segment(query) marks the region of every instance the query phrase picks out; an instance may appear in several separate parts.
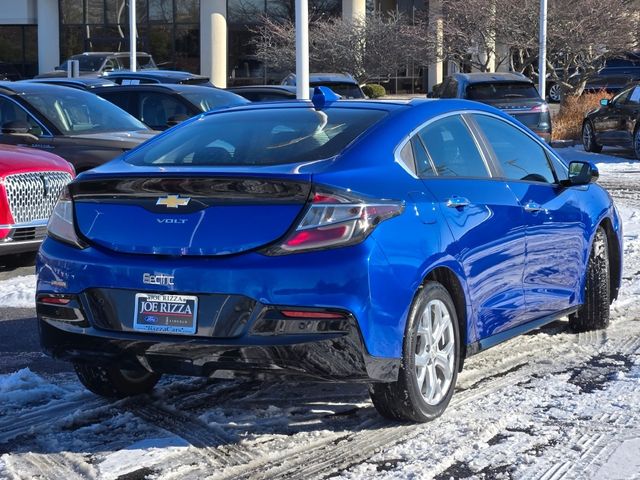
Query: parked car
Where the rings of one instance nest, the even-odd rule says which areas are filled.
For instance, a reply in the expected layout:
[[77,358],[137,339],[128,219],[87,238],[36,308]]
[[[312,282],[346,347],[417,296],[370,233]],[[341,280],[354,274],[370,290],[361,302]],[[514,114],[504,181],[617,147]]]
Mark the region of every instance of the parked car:
[[50,78],[40,78],[25,80],[25,82],[45,83],[48,84],[75,88],[83,90],[90,90],[96,87],[114,86],[117,84],[103,77],[74,77],[70,78],[64,77],[54,77]]
[[[113,71],[130,69],[130,56],[129,52],[85,52],[70,57],[53,71],[35,76],[37,78],[62,77],[67,76],[69,62],[76,60],[79,62],[79,72],[80,76],[91,76],[95,77]],[[141,70],[152,69],[157,69],[157,65],[150,54],[142,52],[138,52],[136,56],[137,68]]]
[[[311,73],[309,77],[310,87],[324,86],[329,88],[345,99],[362,99],[366,97],[356,80],[349,74],[345,73]],[[283,79],[281,85],[296,86],[296,75],[292,73]]]
[[208,77],[197,75],[184,71],[162,70],[145,70],[133,72],[128,70],[106,72],[103,77],[116,83],[121,85],[134,84],[156,84],[160,83],[165,84],[182,84],[206,86],[213,87]]
[[34,82],[0,82],[0,143],[27,146],[49,151],[58,155],[73,164],[77,172],[81,172],[106,162],[152,137],[157,133],[121,109],[100,97],[79,89]]
[[546,141],[550,141],[552,129],[551,118],[548,105],[540,96],[533,82],[524,75],[517,73],[456,73],[446,78],[436,94],[440,93],[438,98],[459,98],[477,101],[488,104],[500,109],[516,118]]
[[22,76],[15,66],[13,64],[4,62],[0,62],[0,81],[14,81],[21,80]]
[[138,119],[154,130],[164,130],[195,115],[214,109],[247,104],[249,101],[239,95],[220,89],[202,86],[177,84],[146,84],[144,85],[124,85],[112,87],[94,88],[93,92],[118,106]]
[[71,181],[75,175],[73,167],[63,159],[51,153],[28,148],[5,145],[0,145],[0,256],[12,255],[11,260],[18,264],[21,253],[36,252],[46,234],[46,224],[57,200],[65,185]]
[[640,81],[629,86],[612,99],[601,99],[600,107],[587,113],[582,126],[582,138],[584,149],[590,152],[600,152],[604,146],[619,146],[633,149],[636,158],[640,160]]
[[317,89],[312,104],[297,102],[261,103],[209,112],[188,121],[110,163],[79,176],[61,196],[37,261],[37,312],[42,345],[49,356],[72,361],[82,384],[101,396],[126,396],[150,391],[163,373],[209,376],[223,370],[309,376],[317,380],[369,382],[374,405],[383,416],[424,422],[440,415],[449,403],[465,357],[564,316],[576,331],[607,327],[610,302],[617,296],[621,279],[622,226],[609,194],[595,183],[598,169],[588,162],[564,163],[548,145],[509,116],[492,107],[471,101],[340,101],[327,89]]
[[[250,86],[229,87],[227,90],[243,97],[253,102],[267,102],[276,101],[295,100],[297,97],[297,90],[295,86],[277,85],[254,85]],[[310,91],[310,98],[313,94],[313,88]]]
[[613,57],[606,60],[603,68],[599,71],[597,75],[588,81],[585,87],[585,92],[598,92],[604,90],[611,93],[616,93],[620,91],[631,82],[635,82],[640,81],[640,51],[628,52],[619,56]]

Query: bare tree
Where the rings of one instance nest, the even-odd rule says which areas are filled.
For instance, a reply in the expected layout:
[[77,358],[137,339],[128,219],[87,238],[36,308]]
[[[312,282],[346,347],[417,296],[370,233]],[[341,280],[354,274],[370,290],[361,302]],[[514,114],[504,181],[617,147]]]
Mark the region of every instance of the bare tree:
[[624,52],[638,47],[640,26],[638,11],[638,2],[630,2],[626,0],[551,0],[549,6],[548,41],[548,50],[550,54],[548,58],[550,77],[561,85],[563,95],[580,95],[588,81],[594,77],[602,67],[606,59],[618,56]]
[[[319,71],[350,72],[362,83],[372,78],[386,78],[397,75],[397,71],[410,62],[426,65],[434,60],[433,35],[429,35],[427,24],[419,19],[410,24],[402,15],[395,12],[390,14],[373,13],[362,21],[351,21],[340,18],[320,19],[311,23],[309,32],[310,50],[310,65],[312,70]],[[264,17],[260,26],[253,30],[256,56],[273,68],[295,70],[295,36],[293,23],[289,20],[276,21],[268,17]]]
[[461,64],[466,64],[480,71],[489,71],[494,64],[496,68],[511,62],[511,54],[514,47],[524,51],[537,47],[537,36],[534,29],[538,21],[537,16],[539,0],[445,0],[443,4],[443,33],[444,37],[443,58]]

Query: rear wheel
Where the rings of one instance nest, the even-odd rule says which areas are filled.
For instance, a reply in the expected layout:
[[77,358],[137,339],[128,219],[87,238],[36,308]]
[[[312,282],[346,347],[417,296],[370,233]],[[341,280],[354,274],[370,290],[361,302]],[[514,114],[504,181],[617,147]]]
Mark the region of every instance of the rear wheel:
[[397,382],[372,384],[369,390],[374,405],[380,414],[390,419],[423,422],[433,420],[443,413],[451,399],[457,378],[459,359],[459,335],[458,322],[453,302],[449,293],[442,285],[436,282],[429,282],[421,290],[416,297],[409,316],[404,339],[402,363]]
[[100,396],[121,398],[150,392],[160,379],[162,375],[142,369],[130,370],[81,363],[74,363],[74,367],[77,375],[80,381],[87,389]]
[[606,328],[609,324],[610,304],[610,286],[608,244],[606,232],[600,226],[596,232],[587,267],[584,297],[584,303],[578,312],[569,316],[569,325],[575,331],[580,332]]
[[583,125],[582,134],[582,140],[585,151],[590,152],[598,153],[602,151],[602,146],[596,143],[595,135],[593,127],[590,121],[586,121]]
[[561,88],[559,84],[554,84],[549,88],[548,97],[549,95],[549,100],[554,103],[559,103],[561,99]]

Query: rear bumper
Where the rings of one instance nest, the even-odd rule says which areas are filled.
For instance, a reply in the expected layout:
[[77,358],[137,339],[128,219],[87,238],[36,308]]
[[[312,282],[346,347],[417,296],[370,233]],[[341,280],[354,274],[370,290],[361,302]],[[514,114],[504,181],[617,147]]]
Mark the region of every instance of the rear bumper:
[[[225,372],[268,373],[289,376],[299,376],[324,381],[342,381],[389,382],[397,379],[400,363],[399,359],[372,357],[366,353],[357,324],[353,318],[345,319],[339,331],[315,332],[304,334],[277,333],[248,335],[238,338],[185,337],[173,335],[108,331],[93,327],[86,323],[71,323],[67,320],[55,319],[51,309],[43,309],[42,304],[38,304],[38,323],[42,347],[47,354],[58,359],[130,368],[143,368],[160,373],[210,377],[221,371]],[[60,317],[73,317],[62,312],[57,308]],[[83,316],[83,312],[76,312],[75,317]]]

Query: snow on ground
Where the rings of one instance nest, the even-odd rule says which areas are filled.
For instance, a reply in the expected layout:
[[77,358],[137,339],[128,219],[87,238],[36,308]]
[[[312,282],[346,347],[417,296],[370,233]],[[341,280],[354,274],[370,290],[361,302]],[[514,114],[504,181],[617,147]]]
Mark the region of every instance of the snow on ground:
[[27,275],[25,276],[20,276],[4,280],[0,280],[0,308],[8,307],[25,308],[35,308],[35,299],[36,275]]
[[612,323],[607,330],[576,335],[568,330],[566,321],[559,321],[469,358],[461,375],[450,407],[440,419],[424,425],[399,424],[381,419],[373,409],[363,385],[332,385],[276,379],[191,379],[165,377],[152,395],[115,401],[104,400],[83,390],[70,374],[41,377],[26,369],[0,377],[0,479],[177,479],[276,478],[299,479],[338,477],[345,479],[556,479],[640,479],[640,242],[640,164],[615,156],[587,154],[579,148],[558,150],[565,158],[594,160],[601,171],[601,183],[611,190],[624,222],[625,266],[620,297],[612,306]]

